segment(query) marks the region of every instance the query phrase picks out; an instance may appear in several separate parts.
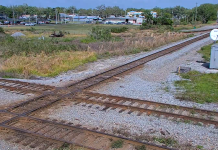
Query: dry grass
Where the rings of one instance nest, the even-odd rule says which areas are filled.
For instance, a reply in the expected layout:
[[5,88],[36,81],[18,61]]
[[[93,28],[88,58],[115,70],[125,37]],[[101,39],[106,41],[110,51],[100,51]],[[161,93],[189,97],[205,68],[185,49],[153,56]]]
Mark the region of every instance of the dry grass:
[[112,56],[117,55],[132,54],[137,53],[143,51],[147,51],[158,47],[163,45],[183,39],[187,37],[187,34],[181,33],[174,33],[170,32],[164,33],[156,33],[153,31],[145,30],[147,31],[143,31],[133,30],[135,31],[130,31],[125,33],[115,34],[112,35],[118,37],[119,37],[123,40],[122,41],[113,42],[115,41],[106,42],[98,42],[86,44],[82,43],[73,43],[76,45],[82,50],[85,50],[94,51],[98,54],[101,55],[107,54],[105,55]]
[[35,56],[19,56],[15,55],[5,61],[0,69],[5,72],[11,72],[11,73],[15,72],[21,74],[26,78],[30,75],[35,75],[47,77],[48,76],[55,76],[62,72],[64,72],[75,68],[88,62],[92,62],[96,60],[97,60],[96,55],[94,52],[80,52],[82,51],[70,52],[67,51],[65,52],[56,53],[51,55],[46,55],[43,53],[39,54]]

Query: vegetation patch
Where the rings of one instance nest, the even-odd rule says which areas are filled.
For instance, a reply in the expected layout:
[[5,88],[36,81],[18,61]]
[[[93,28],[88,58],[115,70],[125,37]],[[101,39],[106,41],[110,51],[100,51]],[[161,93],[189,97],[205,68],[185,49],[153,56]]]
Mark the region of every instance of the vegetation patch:
[[164,144],[168,146],[173,146],[178,143],[178,142],[171,138],[159,138],[155,137],[154,140],[160,143]]
[[65,72],[69,70],[74,69],[79,66],[89,62],[92,62],[97,60],[96,54],[93,52],[88,52],[76,51],[72,52],[66,51],[62,51],[64,52],[59,52],[49,55],[47,55],[43,52],[39,54],[35,55],[25,56],[14,55],[6,60],[3,64],[1,71],[12,73],[16,73],[21,74],[26,78],[31,75],[34,75],[46,77],[52,77],[57,75],[63,72]]
[[122,148],[123,146],[124,141],[122,140],[118,140],[111,143],[111,148]]
[[128,28],[126,27],[122,27],[118,28],[111,28],[111,32],[114,33],[120,33],[128,31]]
[[198,51],[201,55],[202,53],[202,59],[203,57],[205,61],[209,62],[210,61],[211,47],[213,44],[212,44],[202,47],[200,51]]
[[75,51],[77,50],[75,46],[76,45],[70,44],[62,43],[55,39],[49,38],[47,38],[44,40],[36,38],[16,38],[9,36],[5,36],[7,37],[2,37],[0,40],[1,50],[3,54],[4,57],[10,57],[14,55],[23,55],[27,56],[33,54],[38,54],[42,53],[49,54],[56,52],[67,51]]
[[218,88],[215,87],[218,87],[218,74],[206,74],[195,71],[192,71],[181,75],[185,80],[176,81],[175,84],[177,87],[185,89],[184,90],[184,92],[178,94],[177,97],[178,98],[184,100],[188,100],[193,101],[199,103],[203,103],[208,102],[206,103],[218,102]]

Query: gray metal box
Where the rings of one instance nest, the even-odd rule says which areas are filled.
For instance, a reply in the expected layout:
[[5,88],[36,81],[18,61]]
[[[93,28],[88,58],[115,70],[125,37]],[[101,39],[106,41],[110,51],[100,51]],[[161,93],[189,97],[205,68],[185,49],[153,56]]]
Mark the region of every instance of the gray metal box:
[[213,46],[212,44],[211,51],[210,66],[211,69],[218,69],[218,44],[214,44]]

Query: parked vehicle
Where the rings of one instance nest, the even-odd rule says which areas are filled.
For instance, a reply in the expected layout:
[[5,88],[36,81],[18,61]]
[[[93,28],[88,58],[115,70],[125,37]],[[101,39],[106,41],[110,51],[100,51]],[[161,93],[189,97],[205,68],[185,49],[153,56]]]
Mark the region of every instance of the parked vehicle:
[[44,22],[40,21],[39,20],[38,24],[46,24]]
[[23,22],[20,22],[20,25],[25,25],[27,23]]
[[8,21],[4,21],[4,25],[9,25],[11,23]]
[[1,23],[0,21],[0,25],[3,25],[2,21]]
[[112,22],[106,22],[106,24],[115,24]]
[[33,23],[26,23],[25,26],[35,26],[35,24]]

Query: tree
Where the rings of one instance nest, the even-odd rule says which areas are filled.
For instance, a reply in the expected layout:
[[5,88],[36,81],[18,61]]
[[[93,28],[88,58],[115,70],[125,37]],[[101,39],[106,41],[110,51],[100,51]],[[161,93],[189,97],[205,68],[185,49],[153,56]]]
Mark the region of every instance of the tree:
[[216,20],[216,14],[217,12],[214,5],[212,4],[203,4],[199,6],[198,9],[198,14],[202,22],[202,23],[206,23],[210,20]]
[[96,8],[100,17],[104,17],[105,16],[105,12],[104,14],[106,8],[105,5],[99,5],[101,6],[97,6]]
[[145,15],[146,23],[148,24],[152,24],[154,18],[153,17],[150,11],[149,10],[145,10],[143,13],[144,17]]

